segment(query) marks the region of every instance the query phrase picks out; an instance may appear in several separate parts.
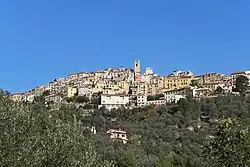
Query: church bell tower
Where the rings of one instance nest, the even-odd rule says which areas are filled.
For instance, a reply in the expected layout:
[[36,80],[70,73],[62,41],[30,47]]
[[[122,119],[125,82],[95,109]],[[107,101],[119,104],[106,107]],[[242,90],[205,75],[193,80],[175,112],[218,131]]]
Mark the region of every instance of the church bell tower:
[[134,72],[136,73],[140,73],[140,61],[138,60],[137,59],[134,63]]

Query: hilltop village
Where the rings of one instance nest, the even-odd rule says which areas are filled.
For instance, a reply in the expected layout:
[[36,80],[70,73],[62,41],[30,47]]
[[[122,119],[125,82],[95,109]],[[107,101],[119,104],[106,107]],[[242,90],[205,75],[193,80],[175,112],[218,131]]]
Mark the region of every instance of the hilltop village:
[[[229,164],[235,161],[237,165],[232,166],[247,166],[240,162],[247,162],[243,157],[249,158],[249,143],[244,141],[249,141],[250,96],[250,71],[239,72],[228,75],[217,73],[212,73],[197,75],[190,71],[177,70],[166,76],[158,76],[150,67],[142,72],[140,61],[134,61],[134,69],[122,68],[111,68],[93,72],[83,72],[69,75],[64,78],[58,78],[48,84],[39,86],[27,92],[9,95],[8,91],[3,91],[0,100],[2,107],[2,120],[7,120],[2,132],[4,144],[3,150],[11,157],[3,166],[10,163],[17,157],[15,153],[28,157],[19,159],[35,159],[25,152],[38,152],[33,156],[49,156],[48,161],[55,160],[62,155],[71,156],[75,163],[75,157],[91,156],[85,152],[85,143],[93,145],[89,152],[96,151],[102,160],[118,164],[114,166],[126,167],[119,164],[129,165],[134,164],[141,164],[141,166],[157,166],[159,158],[166,157],[162,163],[168,166],[190,167],[199,166],[218,166],[213,157],[223,157],[219,162],[224,162],[224,155],[231,160]],[[13,151],[12,147],[17,148],[22,151]],[[9,146],[10,141],[14,141],[14,145]],[[98,158],[96,162],[104,166]],[[43,157],[38,161],[45,162]],[[213,148],[208,153],[207,148]],[[222,167],[231,165],[218,165]],[[126,158],[131,156],[133,160]],[[64,163],[68,166],[68,160]],[[92,160],[87,159],[86,163]],[[61,166],[61,164],[53,166]]]
[[176,103],[182,98],[186,98],[190,96],[194,98],[206,98],[229,94],[237,94],[238,93],[233,91],[236,83],[236,79],[239,75],[243,75],[250,79],[250,72],[247,71],[234,73],[230,75],[226,75],[218,73],[210,73],[197,76],[190,71],[184,71],[178,70],[173,72],[167,76],[160,76],[153,72],[151,68],[146,68],[145,72],[141,71],[141,66],[140,61],[134,61],[134,69],[124,68],[110,68],[93,72],[82,72],[68,75],[66,78],[58,78],[48,84],[39,86],[27,92],[12,94],[12,98],[14,101],[32,103],[36,97],[43,96],[46,104],[52,108],[56,108],[63,104],[77,104],[85,109],[92,109],[104,107],[109,110],[123,107],[127,107],[131,108],[136,107],[141,107],[149,105],[164,105],[168,103]]

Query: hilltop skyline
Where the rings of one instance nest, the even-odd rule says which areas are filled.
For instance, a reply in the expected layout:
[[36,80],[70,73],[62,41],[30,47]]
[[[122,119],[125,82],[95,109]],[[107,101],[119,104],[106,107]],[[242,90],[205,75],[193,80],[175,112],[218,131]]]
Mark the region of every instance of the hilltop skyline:
[[161,75],[166,75],[176,69],[190,70],[197,74],[212,72],[229,73],[236,71],[249,69],[250,49],[248,45],[250,37],[250,13],[249,9],[250,1],[241,0],[235,1],[222,0],[202,1],[198,0],[190,1],[141,0],[135,1],[129,0],[125,1],[119,0],[104,1],[100,0],[92,1],[83,1],[79,0],[71,1],[48,0],[38,1],[25,0],[13,3],[9,1],[0,1],[0,34],[1,38],[0,45],[1,64],[0,69],[1,80],[0,87],[11,92],[22,92],[30,89],[38,85],[45,84],[57,77],[62,77],[74,72],[93,71],[110,67],[132,67],[135,59],[141,60],[143,70],[149,66],[153,68],[155,72]]
[[[164,77],[174,74],[172,73],[177,71],[188,72],[193,72],[191,73],[195,75],[194,76],[200,77],[198,76],[211,73],[216,73],[225,75],[229,75],[237,72],[250,71],[250,70],[241,70],[233,71],[229,73],[225,73],[213,71],[209,72],[200,73],[196,73],[193,71],[189,69],[188,70],[180,69],[173,69],[173,70],[168,72],[165,74],[164,75],[160,74],[156,71],[150,66],[144,67],[146,66],[142,64],[140,60],[136,60],[134,60],[134,63],[137,63],[135,62],[139,61],[140,66],[139,69],[141,70],[139,70],[142,75],[146,75],[145,74],[148,67],[156,76],[160,76]],[[53,78],[47,82],[45,83],[41,83],[32,87],[29,89],[25,90],[22,92],[10,92],[13,93],[22,93],[28,91],[35,88],[39,86],[46,85],[52,82],[57,79],[64,78],[66,79],[67,78],[71,75],[79,74],[84,73],[95,73],[99,71],[105,71],[110,69],[117,70],[115,69],[120,69],[124,68],[125,69],[129,69],[133,71],[137,71],[134,69],[136,68],[135,65],[136,64],[133,64],[135,66],[130,67],[120,66],[107,67],[102,69],[98,69],[90,71],[80,71],[69,73],[63,76],[57,76]]]
[[[24,88],[20,91],[11,91],[7,89],[3,89],[9,91],[12,93],[19,93],[28,91],[38,86],[44,85],[50,83],[48,82],[52,82],[55,79],[61,78],[65,78],[70,75],[85,72],[87,73],[94,72],[107,69],[113,69],[122,68],[133,69],[135,68],[131,65],[135,65],[131,62],[129,63],[132,64],[128,67],[122,65],[112,66],[102,68],[102,69],[97,67],[93,67],[93,70],[90,69],[89,71],[74,71],[66,73],[63,75],[55,76],[54,78],[50,78],[46,81],[42,82],[44,83],[39,83],[35,85],[30,85],[32,86],[28,88]],[[161,73],[155,70],[155,68],[151,66],[147,66],[140,61],[141,63],[141,73],[144,74],[144,73],[148,67],[152,69],[154,73],[160,76],[167,76],[173,72],[176,71],[180,70],[181,71],[189,71],[193,72],[196,76],[211,73],[218,73],[228,75],[233,73],[236,72],[248,71],[249,69],[238,70],[232,71],[227,71],[227,73],[218,71],[210,71],[197,73],[191,69],[175,68],[174,68],[170,71],[161,71]]]

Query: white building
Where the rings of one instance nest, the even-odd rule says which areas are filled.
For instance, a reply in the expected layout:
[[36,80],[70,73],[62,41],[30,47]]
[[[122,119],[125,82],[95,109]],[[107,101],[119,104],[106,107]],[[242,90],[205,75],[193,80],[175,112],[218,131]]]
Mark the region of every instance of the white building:
[[128,139],[126,131],[122,131],[121,129],[117,130],[113,129],[111,129],[107,131],[106,134],[109,134],[110,138],[110,139],[115,140],[122,141],[124,145],[125,144],[126,144],[128,140]]
[[170,94],[165,94],[165,99],[167,103],[176,103],[181,99],[186,97],[182,95]]
[[182,75],[189,76],[194,76],[194,75],[189,69],[189,71],[175,70],[177,71],[173,71],[173,73],[169,75],[172,76],[184,76]]
[[143,106],[147,105],[147,96],[145,95],[138,95],[137,98],[137,106]]
[[155,105],[159,106],[162,105],[166,105],[166,101],[165,99],[155,100],[148,101],[147,98],[147,96],[145,95],[138,95],[137,98],[137,106],[141,107],[151,105]]
[[153,75],[142,75],[141,78],[141,82],[143,82],[149,84],[151,79]]
[[83,81],[81,82],[80,83],[80,87],[91,87],[93,84],[93,82],[87,81]]
[[193,89],[193,97],[203,97],[210,96],[213,91],[212,89],[208,88],[195,88],[197,89]]
[[166,100],[153,100],[151,101],[147,101],[147,105],[156,105],[157,106],[166,105]]
[[129,96],[123,95],[103,95],[105,94],[101,95],[101,106],[100,104],[99,108],[104,107],[109,110],[113,109],[117,109],[123,106],[125,107],[125,105],[129,103]]
[[80,87],[78,91],[78,96],[85,96],[89,98],[90,99],[91,99],[93,92],[91,88],[87,87]]
[[117,94],[121,94],[121,90],[120,92],[119,89],[104,89],[103,92],[104,95],[108,95],[111,94],[112,95]]
[[35,95],[30,93],[25,93],[23,99],[24,102],[28,102],[32,103],[34,101]]
[[146,67],[145,75],[153,75],[154,74],[152,68],[148,67],[147,69]]

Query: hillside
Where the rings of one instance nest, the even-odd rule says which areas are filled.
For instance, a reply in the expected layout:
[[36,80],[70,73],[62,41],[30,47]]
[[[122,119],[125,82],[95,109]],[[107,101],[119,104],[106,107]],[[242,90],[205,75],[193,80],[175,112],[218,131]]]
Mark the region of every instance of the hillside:
[[[14,102],[10,99],[8,92],[2,92],[0,100],[1,104],[0,117],[1,121],[0,128],[1,129],[0,166],[64,166],[115,166],[126,167],[149,166],[184,167],[227,166],[249,166],[249,145],[245,143],[249,138],[249,133],[246,127],[249,125],[250,109],[250,99],[245,96],[220,96],[215,98],[203,99],[199,101],[190,98],[186,99],[182,99],[177,103],[158,107],[156,106],[149,106],[141,108],[128,109],[124,108],[109,111],[104,108],[97,109],[91,114],[86,116],[81,108],[63,106],[59,109],[54,111],[48,111],[44,102],[43,97],[37,98],[31,103],[26,104]],[[121,138],[111,138],[106,132],[111,129],[123,131],[127,136],[127,143],[123,145]]]

